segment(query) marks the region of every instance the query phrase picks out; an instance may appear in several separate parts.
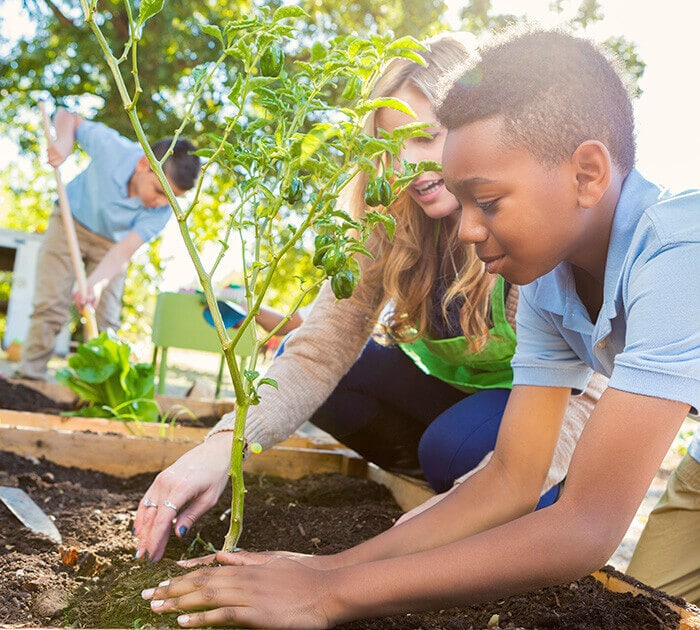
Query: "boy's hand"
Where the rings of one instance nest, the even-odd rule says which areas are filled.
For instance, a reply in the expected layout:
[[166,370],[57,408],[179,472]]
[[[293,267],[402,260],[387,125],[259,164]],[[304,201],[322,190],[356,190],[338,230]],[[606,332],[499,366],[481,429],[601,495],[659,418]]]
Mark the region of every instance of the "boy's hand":
[[73,142],[59,140],[56,141],[49,144],[48,149],[48,162],[53,167],[58,167],[64,162],[71,153],[73,148]]
[[178,617],[178,624],[183,627],[221,626],[279,628],[327,628],[335,625],[323,607],[330,598],[327,573],[309,568],[295,560],[287,558],[275,558],[268,563],[260,565],[207,567],[162,583],[158,587],[146,589],[142,594],[145,600],[150,600],[151,609],[157,613],[182,612]]
[[78,312],[82,312],[87,306],[91,306],[95,308],[99,299],[95,287],[88,283],[86,286],[85,292],[80,291],[77,287],[74,289],[73,296],[73,300]]

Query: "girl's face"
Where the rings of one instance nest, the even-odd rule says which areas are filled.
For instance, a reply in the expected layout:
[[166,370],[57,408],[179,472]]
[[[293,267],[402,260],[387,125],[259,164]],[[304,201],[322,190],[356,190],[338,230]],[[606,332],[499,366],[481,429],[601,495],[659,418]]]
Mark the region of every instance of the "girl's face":
[[[416,122],[430,123],[424,130],[430,137],[418,137],[409,139],[404,143],[398,159],[414,163],[426,160],[442,163],[442,152],[446,136],[446,130],[438,124],[427,97],[413,85],[406,83],[391,95],[407,103],[417,115],[415,119],[397,110],[385,107],[378,110],[375,119],[376,127],[390,132],[400,126]],[[422,209],[427,216],[433,219],[438,219],[448,216],[457,210],[459,206],[457,200],[445,187],[442,173],[424,172],[413,181],[406,192]]]

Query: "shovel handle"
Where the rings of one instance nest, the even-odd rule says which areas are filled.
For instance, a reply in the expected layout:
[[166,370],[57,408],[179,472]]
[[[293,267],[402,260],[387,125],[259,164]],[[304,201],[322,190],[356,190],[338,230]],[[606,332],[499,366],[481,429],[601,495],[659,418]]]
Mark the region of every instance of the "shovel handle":
[[[53,167],[56,183],[60,210],[74,273],[79,291],[84,295],[87,288],[87,281],[74,224],[66,191],[58,167]],[[98,331],[94,308],[90,305],[86,305],[83,309],[81,314],[85,320],[86,336],[88,340],[97,337]],[[48,143],[53,142],[50,119],[47,111],[45,102],[41,101],[38,103],[42,117],[45,136]]]

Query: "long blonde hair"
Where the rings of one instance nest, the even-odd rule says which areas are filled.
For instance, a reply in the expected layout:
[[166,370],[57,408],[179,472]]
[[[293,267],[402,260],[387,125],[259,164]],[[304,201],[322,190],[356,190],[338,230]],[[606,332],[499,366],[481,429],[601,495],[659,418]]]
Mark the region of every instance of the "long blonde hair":
[[[445,278],[453,278],[442,299],[442,314],[446,321],[448,308],[453,301],[461,300],[460,325],[473,350],[479,351],[486,343],[489,326],[489,299],[493,281],[485,272],[483,264],[477,257],[473,246],[462,244],[458,238],[459,217],[455,214],[440,220],[430,219],[405,191],[388,210],[396,219],[396,230],[392,242],[381,227],[373,232],[368,245],[375,257],[364,269],[357,297],[362,300],[362,285],[369,287],[381,286],[382,293],[381,306],[392,301],[392,308],[382,315],[382,324],[391,339],[402,342],[410,342],[425,334],[431,335],[431,310],[434,286]],[[409,84],[422,92],[431,104],[436,103],[441,77],[466,61],[468,50],[456,37],[446,36],[427,43],[429,50],[422,53],[427,66],[403,59],[393,61],[387,68],[373,90],[374,98],[391,96],[402,86]],[[351,207],[366,209],[363,198],[367,177],[363,175],[353,184]],[[366,133],[376,133],[374,116],[367,121]]]

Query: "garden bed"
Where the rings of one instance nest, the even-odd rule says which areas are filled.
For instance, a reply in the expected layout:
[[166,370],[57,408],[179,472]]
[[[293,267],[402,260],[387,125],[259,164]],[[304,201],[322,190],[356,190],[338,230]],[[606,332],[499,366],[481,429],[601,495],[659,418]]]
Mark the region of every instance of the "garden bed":
[[[175,426],[165,438],[131,433],[118,421],[53,418],[46,414],[25,424],[7,425],[8,414],[0,409],[0,484],[22,487],[53,517],[64,539],[61,548],[25,529],[0,505],[0,627],[134,627],[134,623],[176,626],[172,618],[153,617],[139,595],[140,590],[161,580],[174,566],[167,562],[145,565],[131,560],[135,546],[131,533],[136,505],[158,470],[202,438],[207,429]],[[246,461],[248,490],[242,547],[259,550],[282,548],[311,553],[330,553],[350,546],[389,528],[402,511],[430,496],[425,487],[370,466],[338,445],[319,444],[297,435],[280,446]],[[698,610],[614,572],[604,571],[570,584],[463,609],[344,624],[343,628],[428,629],[506,628],[665,628],[700,629]],[[181,542],[173,537],[165,554],[170,561],[186,555],[197,534],[204,541],[219,547],[225,534],[227,501],[222,499]],[[196,544],[190,552],[200,556],[205,550]],[[59,465],[67,456],[79,463]]]

